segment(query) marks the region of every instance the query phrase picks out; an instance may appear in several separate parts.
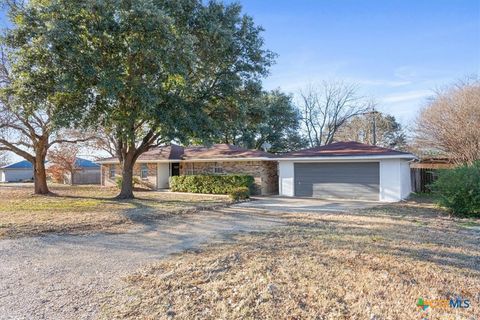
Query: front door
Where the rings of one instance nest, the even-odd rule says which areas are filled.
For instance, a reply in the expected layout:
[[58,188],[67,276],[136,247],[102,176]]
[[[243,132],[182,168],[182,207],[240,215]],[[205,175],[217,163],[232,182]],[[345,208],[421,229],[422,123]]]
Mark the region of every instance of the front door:
[[180,163],[171,163],[171,176],[179,176],[180,174]]

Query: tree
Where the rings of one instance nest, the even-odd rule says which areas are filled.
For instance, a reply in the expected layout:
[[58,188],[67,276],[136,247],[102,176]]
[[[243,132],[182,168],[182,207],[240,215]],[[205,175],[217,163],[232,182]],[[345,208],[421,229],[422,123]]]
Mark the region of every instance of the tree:
[[[8,52],[3,46],[0,51],[0,151],[10,151],[32,163],[34,171],[34,194],[49,194],[46,178],[45,161],[48,150],[55,144],[68,142],[75,143],[81,140],[70,140],[65,132],[61,132],[52,120],[52,109],[48,102],[42,97],[44,93],[34,94],[31,90],[28,95],[23,94],[29,89],[26,80],[27,76],[11,65],[16,63],[16,51]],[[20,63],[15,65],[20,68]]]
[[437,92],[434,98],[420,113],[416,122],[416,135],[415,140],[417,145],[424,149],[436,150],[451,158],[452,161],[458,163],[473,164],[476,160],[480,160],[480,81],[477,79],[473,80],[460,82],[449,87],[445,90]]
[[65,175],[67,174],[71,177],[67,180],[73,185],[73,175],[79,168],[77,164],[77,156],[79,152],[79,146],[72,144],[60,144],[57,148],[50,150],[48,157],[50,165],[48,171],[57,182],[65,182]]
[[[250,95],[243,100],[239,102],[242,106],[230,108],[228,105],[223,105],[223,112],[218,119],[221,132],[218,142],[235,144],[252,149],[263,149],[272,152],[283,152],[304,147],[307,143],[299,133],[300,121],[300,114],[293,104],[291,96],[285,94],[277,90],[262,93],[252,96]],[[239,110],[240,108],[243,112],[232,113],[231,110]]]
[[0,152],[0,167],[3,166],[7,165],[9,161],[9,158],[8,153],[1,151]]
[[300,92],[300,99],[299,106],[302,116],[302,121],[310,146],[314,147],[332,143],[339,128],[343,125],[350,119],[365,112],[370,108],[368,103],[357,94],[357,87],[352,84],[346,84],[342,82],[324,82],[318,87],[309,86]]
[[[367,112],[367,113],[353,117],[344,124],[338,131],[335,138],[336,141],[355,141],[372,145],[375,144],[387,148],[400,149],[402,150],[406,148],[406,135],[400,123],[397,122],[394,116],[377,112]],[[373,138],[374,132],[374,125],[375,127],[375,143]]]
[[[185,140],[192,138],[202,140],[210,138],[215,130],[211,116],[218,101],[224,101],[248,87],[250,83],[258,83],[272,61],[273,55],[263,48],[262,29],[256,26],[251,18],[241,14],[241,7],[237,4],[226,5],[215,2],[204,3],[199,0],[128,0],[88,1],[59,0],[40,5],[33,1],[28,4],[27,10],[14,20],[17,28],[24,31],[22,45],[28,47],[41,46],[42,50],[47,50],[55,65],[55,69],[60,71],[56,79],[57,85],[63,92],[56,92],[50,97],[57,105],[56,121],[63,124],[72,123],[78,126],[101,128],[114,137],[117,153],[121,162],[123,179],[119,198],[133,198],[132,178],[134,164],[141,154],[155,146],[173,139]],[[21,22],[32,16],[40,17],[40,24],[46,31],[40,35],[28,32],[29,24]],[[32,68],[28,73],[40,79],[42,75]],[[43,59],[37,59],[36,63],[43,66]]]

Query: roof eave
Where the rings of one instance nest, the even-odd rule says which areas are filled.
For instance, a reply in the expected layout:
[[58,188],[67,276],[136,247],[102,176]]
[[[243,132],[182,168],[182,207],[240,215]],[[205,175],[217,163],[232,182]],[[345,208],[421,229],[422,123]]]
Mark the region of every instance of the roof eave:
[[282,161],[315,161],[338,160],[370,160],[393,159],[403,159],[410,160],[417,159],[416,156],[409,154],[402,154],[398,155],[365,155],[357,156],[359,155],[353,156],[327,156],[305,157],[284,157],[274,158],[271,160]]

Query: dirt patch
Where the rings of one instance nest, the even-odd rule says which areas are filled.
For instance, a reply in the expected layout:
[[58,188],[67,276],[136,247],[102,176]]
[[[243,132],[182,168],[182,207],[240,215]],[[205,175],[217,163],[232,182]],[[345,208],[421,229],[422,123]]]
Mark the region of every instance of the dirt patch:
[[[432,319],[459,318],[474,319],[480,316],[480,232],[462,227],[467,221],[452,218],[429,203],[425,204],[416,201],[378,207],[349,214],[336,214],[286,215],[287,225],[271,231],[236,237],[236,243],[210,246],[199,251],[180,254],[142,269],[124,278],[123,288],[109,293],[103,308],[103,319],[171,319],[210,319],[214,318],[245,319],[418,319],[425,317]],[[470,308],[428,308],[424,311],[416,305],[419,298],[426,300],[458,298],[470,299]]]
[[0,188],[0,238],[12,238],[24,236],[31,236],[49,233],[65,233],[82,234],[92,232],[106,232],[113,233],[124,232],[145,219],[161,219],[169,216],[222,205],[229,202],[228,197],[184,194],[174,194],[166,192],[158,192],[140,191],[136,192],[136,199],[127,201],[119,201],[112,198],[119,192],[114,188],[108,188],[97,186],[73,186],[55,185],[50,188],[54,195],[45,196],[33,195],[31,187],[13,187],[3,184]]

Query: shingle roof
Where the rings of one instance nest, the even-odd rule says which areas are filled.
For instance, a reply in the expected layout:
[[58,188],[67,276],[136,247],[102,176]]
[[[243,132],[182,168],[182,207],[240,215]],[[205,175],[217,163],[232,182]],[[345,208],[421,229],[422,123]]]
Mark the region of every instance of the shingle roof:
[[2,169],[33,169],[33,167],[32,163],[26,160],[22,160],[22,161],[0,167]]
[[319,147],[294,151],[281,155],[280,158],[313,157],[328,157],[351,156],[373,156],[396,155],[413,156],[412,154],[382,147],[364,144],[358,142],[351,141],[347,142],[339,142]]
[[[138,160],[142,161],[173,160],[179,160],[218,159],[249,158],[269,158],[274,156],[264,151],[247,149],[232,145],[226,144],[215,144],[209,147],[201,146],[196,146],[184,147],[173,144],[172,145],[159,147],[150,150],[139,156]],[[117,161],[117,158],[112,158],[100,159],[99,162],[104,162]]]

